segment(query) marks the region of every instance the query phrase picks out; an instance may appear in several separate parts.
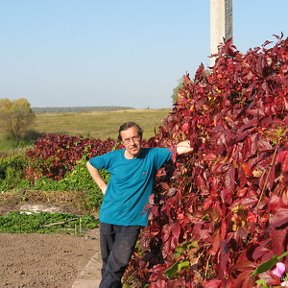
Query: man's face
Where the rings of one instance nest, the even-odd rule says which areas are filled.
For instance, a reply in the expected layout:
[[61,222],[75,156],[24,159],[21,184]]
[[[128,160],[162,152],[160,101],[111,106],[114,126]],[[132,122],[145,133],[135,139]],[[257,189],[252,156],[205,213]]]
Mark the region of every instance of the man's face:
[[140,153],[141,149],[141,140],[142,140],[138,133],[138,131],[136,127],[132,127],[120,132],[121,138],[126,150],[125,156],[128,158],[133,158],[137,157]]

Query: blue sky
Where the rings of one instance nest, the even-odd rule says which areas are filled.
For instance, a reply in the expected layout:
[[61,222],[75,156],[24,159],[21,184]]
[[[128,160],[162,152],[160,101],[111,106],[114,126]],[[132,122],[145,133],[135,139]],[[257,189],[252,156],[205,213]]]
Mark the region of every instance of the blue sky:
[[[26,98],[33,107],[109,106],[128,106],[138,108],[168,108],[172,106],[172,93],[186,70],[193,77],[198,66],[202,63],[206,66],[210,64],[209,55],[210,51],[209,42],[209,0],[83,0],[0,0],[0,98],[16,99],[22,97]],[[234,43],[239,50],[244,53],[250,48],[260,46],[267,40],[276,40],[272,35],[283,33],[286,38],[288,34],[288,23],[287,18],[288,0],[233,0],[233,33]]]

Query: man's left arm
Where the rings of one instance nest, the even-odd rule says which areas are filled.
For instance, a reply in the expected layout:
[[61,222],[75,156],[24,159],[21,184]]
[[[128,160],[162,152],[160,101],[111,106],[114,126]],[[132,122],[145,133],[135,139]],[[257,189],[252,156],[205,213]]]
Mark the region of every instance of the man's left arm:
[[193,149],[190,145],[190,141],[188,140],[184,141],[182,141],[177,144],[176,147],[176,151],[178,155],[180,155],[192,152],[193,150]]

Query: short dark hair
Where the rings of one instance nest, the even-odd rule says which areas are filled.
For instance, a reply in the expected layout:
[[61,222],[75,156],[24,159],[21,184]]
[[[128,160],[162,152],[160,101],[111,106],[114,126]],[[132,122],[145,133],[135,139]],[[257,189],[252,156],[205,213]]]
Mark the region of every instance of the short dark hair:
[[118,140],[121,141],[122,141],[121,132],[129,129],[130,128],[134,127],[138,130],[138,134],[141,138],[142,140],[143,131],[141,127],[137,124],[134,122],[126,122],[120,126],[118,133]]

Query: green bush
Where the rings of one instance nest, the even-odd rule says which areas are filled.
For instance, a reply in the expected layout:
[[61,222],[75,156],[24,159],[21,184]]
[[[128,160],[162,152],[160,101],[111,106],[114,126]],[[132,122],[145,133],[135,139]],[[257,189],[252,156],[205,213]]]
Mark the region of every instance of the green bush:
[[[103,194],[99,187],[94,182],[91,177],[86,167],[87,160],[83,159],[78,161],[76,165],[73,170],[69,173],[67,175],[64,179],[58,182],[67,185],[65,190],[82,190],[87,191],[87,206],[86,208],[90,210],[93,206],[99,208],[103,198]],[[109,174],[104,170],[99,172],[104,179],[107,183],[109,179]]]
[[[61,180],[57,182],[64,184],[62,185],[65,185],[67,190],[95,190],[95,189],[102,193],[100,189],[98,187],[93,181],[87,169],[86,164],[87,160],[84,158],[77,162],[72,171],[68,173],[65,177]],[[108,180],[108,176],[107,172],[102,171],[101,174],[104,179]]]
[[20,154],[16,155],[11,155],[4,157],[0,158],[0,190],[3,191],[9,189],[13,189],[17,187],[26,188],[30,186],[28,181],[25,179],[24,174],[27,163],[25,156],[24,156]]
[[[94,183],[86,167],[86,160],[84,159],[78,161],[73,170],[66,175],[63,179],[57,181],[52,179],[43,177],[34,182],[33,188],[34,190],[55,191],[85,191],[87,195],[86,205],[85,209],[90,210],[94,208],[99,208],[103,198],[103,194],[99,187]],[[109,174],[105,171],[100,171],[103,178],[108,182]]]

